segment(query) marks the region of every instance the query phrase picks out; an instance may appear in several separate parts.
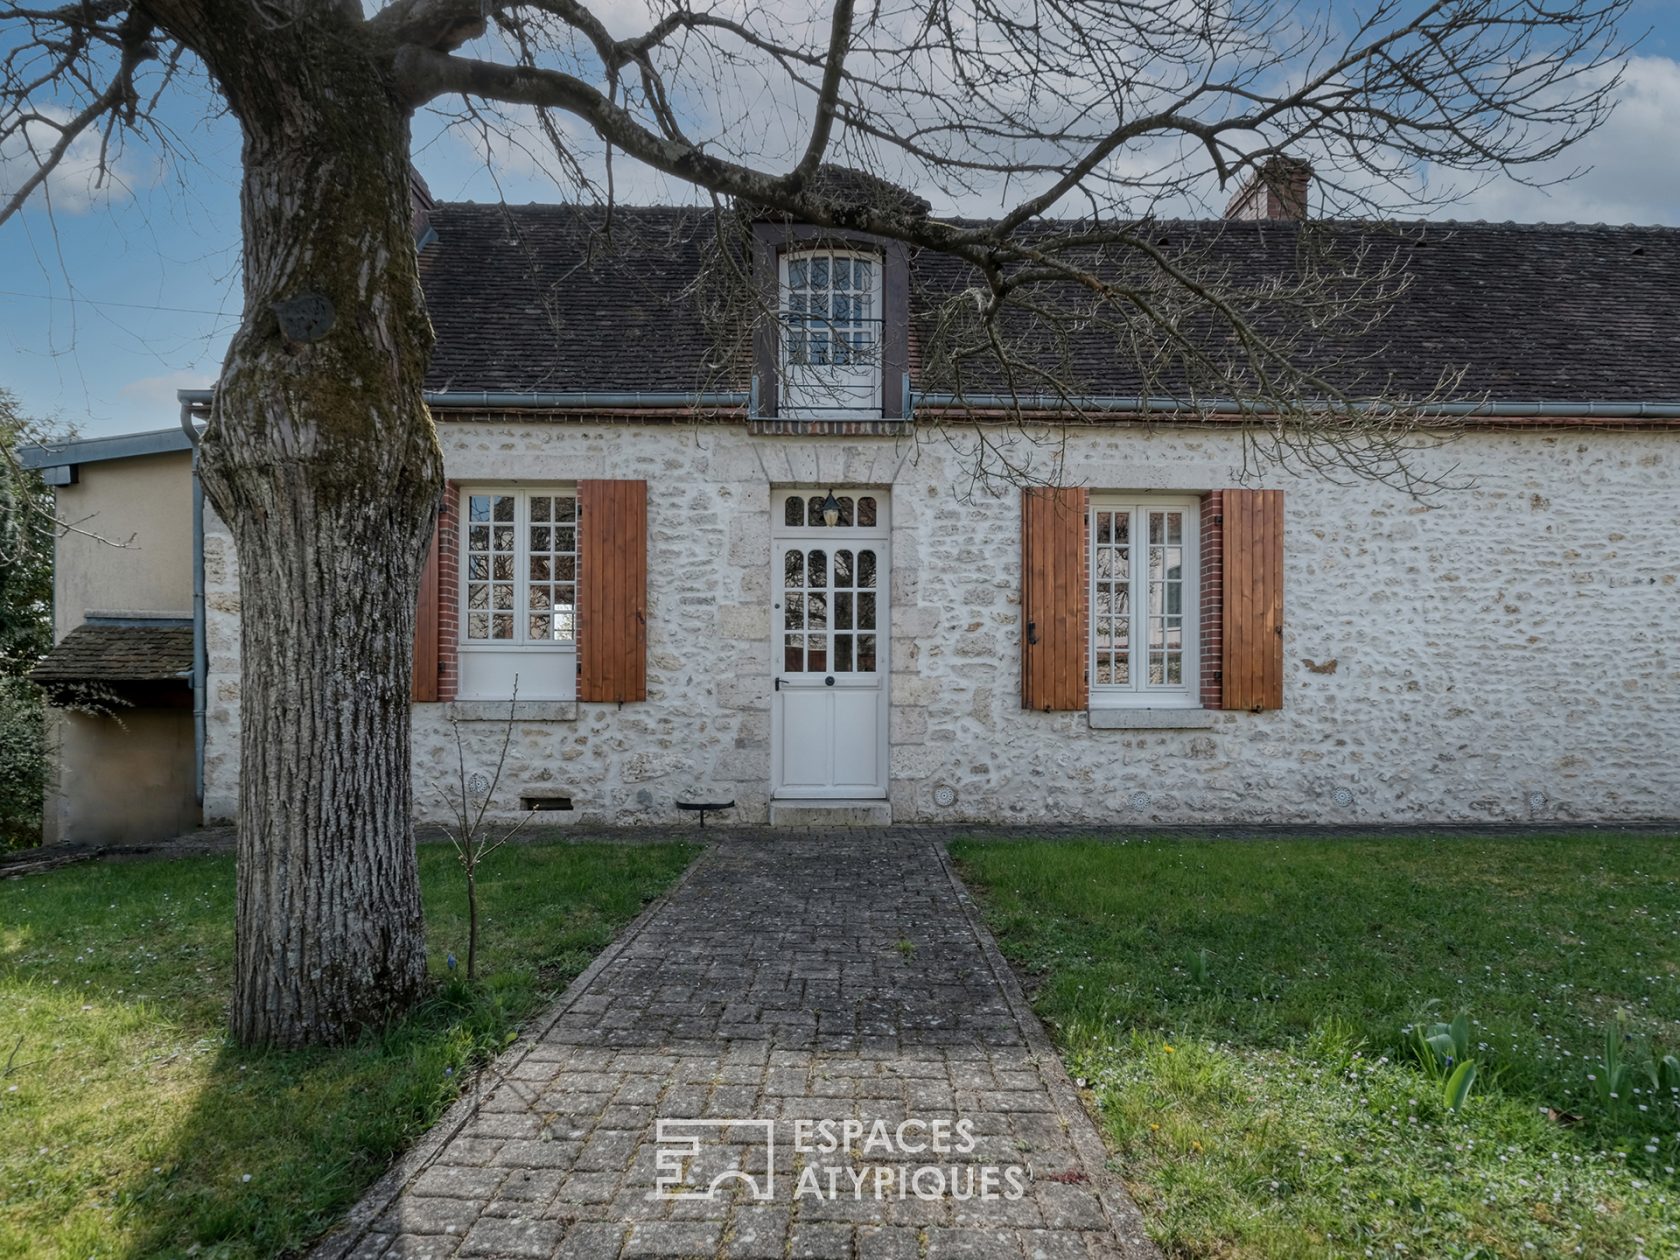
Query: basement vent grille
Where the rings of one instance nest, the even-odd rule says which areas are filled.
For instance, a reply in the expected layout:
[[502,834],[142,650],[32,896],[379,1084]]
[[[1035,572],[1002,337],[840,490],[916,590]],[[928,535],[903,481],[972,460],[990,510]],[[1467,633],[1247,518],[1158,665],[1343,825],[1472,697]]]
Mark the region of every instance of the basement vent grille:
[[948,785],[940,785],[933,791],[933,800],[936,806],[943,808],[949,808],[957,802],[957,794],[955,789]]
[[573,809],[572,799],[569,795],[557,794],[522,794],[520,798],[521,809],[532,812],[569,811]]
[[1336,806],[1344,808],[1350,807],[1354,803],[1355,797],[1351,789],[1344,786],[1333,789],[1332,800]]
[[1151,803],[1151,798],[1146,792],[1138,791],[1131,794],[1129,798],[1128,797],[1131,808],[1138,810],[1146,809]]

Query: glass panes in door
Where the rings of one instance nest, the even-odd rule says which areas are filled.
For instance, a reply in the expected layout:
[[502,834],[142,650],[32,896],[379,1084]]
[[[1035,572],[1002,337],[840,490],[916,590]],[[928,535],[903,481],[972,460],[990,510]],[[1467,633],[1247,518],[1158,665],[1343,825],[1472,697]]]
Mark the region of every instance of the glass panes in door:
[[809,548],[795,545],[783,548],[781,604],[783,670],[790,673],[876,673],[879,622],[878,557],[873,547]]

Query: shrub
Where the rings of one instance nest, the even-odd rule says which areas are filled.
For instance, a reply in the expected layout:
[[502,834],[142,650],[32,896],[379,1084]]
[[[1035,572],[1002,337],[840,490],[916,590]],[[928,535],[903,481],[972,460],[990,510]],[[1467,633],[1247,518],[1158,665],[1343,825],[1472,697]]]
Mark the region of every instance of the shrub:
[[30,846],[40,842],[41,816],[48,762],[43,707],[39,690],[25,679],[0,675],[0,850]]

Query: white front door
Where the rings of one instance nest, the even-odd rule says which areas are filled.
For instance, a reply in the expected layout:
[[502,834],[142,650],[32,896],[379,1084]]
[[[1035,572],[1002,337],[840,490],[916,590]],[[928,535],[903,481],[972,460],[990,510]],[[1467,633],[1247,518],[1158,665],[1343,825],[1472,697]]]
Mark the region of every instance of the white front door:
[[772,503],[772,790],[778,799],[881,798],[887,794],[889,525],[887,495],[883,491],[833,490],[840,512],[835,525],[826,524],[821,509],[830,491],[776,491]]

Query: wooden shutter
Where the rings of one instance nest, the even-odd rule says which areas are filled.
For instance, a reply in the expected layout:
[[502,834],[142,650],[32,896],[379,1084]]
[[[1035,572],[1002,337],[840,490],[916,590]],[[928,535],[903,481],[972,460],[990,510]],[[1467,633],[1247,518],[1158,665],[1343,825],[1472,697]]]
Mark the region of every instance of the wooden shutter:
[[439,698],[439,664],[440,532],[442,525],[441,516],[428,549],[421,576],[417,601],[413,651],[413,676],[411,697],[414,702],[436,702]]
[[579,483],[578,638],[580,700],[594,702],[618,702],[646,700],[646,653],[647,491],[645,481],[590,480]]
[[1227,490],[1223,491],[1223,708],[1249,710],[1280,709],[1283,697],[1283,492],[1276,490]]
[[1087,656],[1089,637],[1087,606],[1087,494],[1084,488],[1036,487],[1022,491],[1022,606],[1021,691],[1023,708],[1042,711],[1086,709],[1088,690]]

